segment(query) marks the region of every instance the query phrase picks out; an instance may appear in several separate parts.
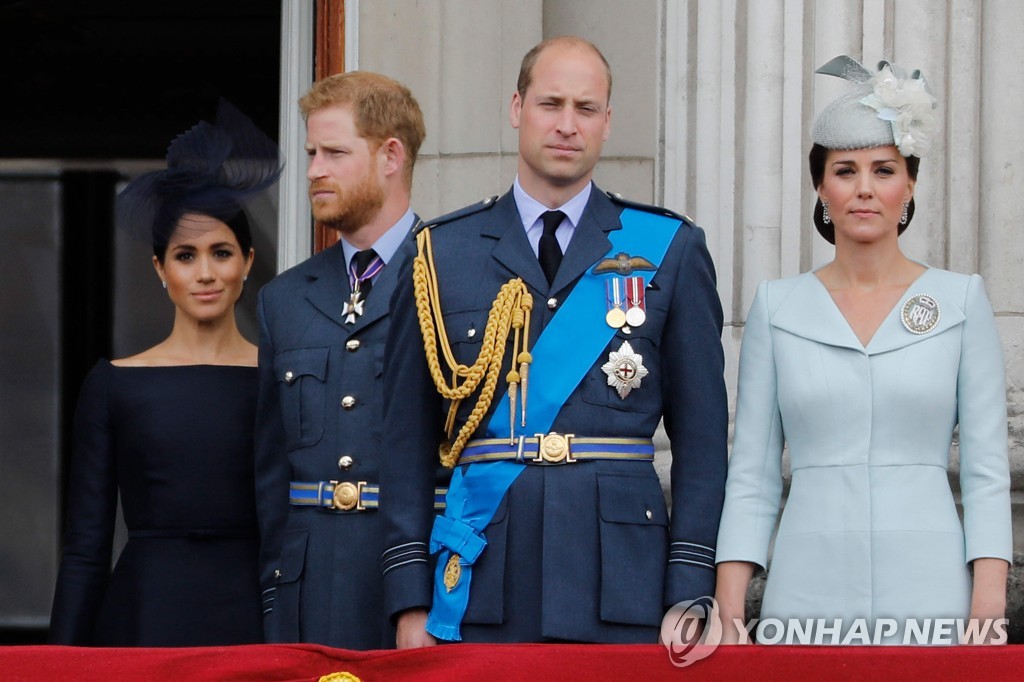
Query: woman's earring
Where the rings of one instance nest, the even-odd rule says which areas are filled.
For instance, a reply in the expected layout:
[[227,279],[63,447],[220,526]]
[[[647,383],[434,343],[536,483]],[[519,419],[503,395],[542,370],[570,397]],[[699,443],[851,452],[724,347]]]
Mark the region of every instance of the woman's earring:
[[908,221],[908,213],[909,201],[903,204],[902,212],[901,217],[899,221],[901,225],[906,225]]
[[249,276],[245,275],[243,277],[243,283],[245,283],[247,281],[248,277]]
[[827,225],[831,223],[831,218],[827,202],[822,201],[823,208],[822,215],[822,219],[823,223]]
[[167,283],[165,280],[161,280],[163,289],[167,289]]

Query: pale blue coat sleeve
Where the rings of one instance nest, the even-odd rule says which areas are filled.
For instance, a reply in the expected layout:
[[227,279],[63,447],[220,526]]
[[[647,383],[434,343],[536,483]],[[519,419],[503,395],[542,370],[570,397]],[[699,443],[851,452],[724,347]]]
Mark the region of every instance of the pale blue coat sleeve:
[[778,386],[769,311],[768,282],[762,282],[758,288],[746,322],[741,348],[734,441],[729,463],[724,507],[718,537],[716,562],[747,561],[766,567],[769,547],[779,513],[782,491],[781,463],[784,440],[777,390]]
[[960,474],[967,562],[984,557],[1012,560],[1012,545],[1009,465],[1007,451],[1007,423],[1005,373],[1002,352],[991,307],[987,299],[981,276],[973,275],[967,288],[964,309],[965,314],[957,386],[957,401],[959,428]]

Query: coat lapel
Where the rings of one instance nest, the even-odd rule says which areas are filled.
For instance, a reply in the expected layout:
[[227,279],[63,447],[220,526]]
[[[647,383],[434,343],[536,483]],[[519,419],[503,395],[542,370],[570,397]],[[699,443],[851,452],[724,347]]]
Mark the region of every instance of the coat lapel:
[[795,278],[793,287],[778,305],[771,317],[771,326],[801,337],[828,345],[847,348],[863,352],[864,348],[841,313],[824,286],[813,272],[807,272]]
[[611,249],[611,243],[607,235],[608,231],[622,229],[619,217],[620,210],[594,185],[591,190],[591,196],[578,224],[561,263],[551,288],[551,292],[558,292],[573,283]]
[[[963,300],[963,289],[951,286],[952,281],[944,276],[941,271],[930,269],[922,274],[908,289],[883,322],[867,346],[867,352],[872,355],[893,351],[933,337],[964,322],[965,316],[959,302]],[[940,312],[939,321],[933,329],[923,334],[914,334],[905,327],[902,318],[902,309],[908,300],[919,294],[925,294],[935,299],[938,303]]]
[[590,198],[573,235],[553,283],[549,286],[524,230],[512,193],[508,192],[500,198],[492,211],[494,222],[488,222],[481,231],[483,235],[499,239],[491,255],[536,291],[554,293],[570,285],[612,247],[607,235],[610,230],[621,229],[621,224],[618,218],[619,210],[598,187],[593,185]]
[[325,252],[325,257],[319,260],[318,266],[310,275],[313,280],[307,290],[306,295],[307,300],[324,315],[344,329],[346,329],[341,314],[344,301],[348,299],[350,291],[343,250],[340,241]]
[[[813,272],[805,273],[795,278],[793,287],[776,306],[770,320],[773,327],[813,341],[833,346],[847,348],[871,355],[894,351],[930,338],[963,322],[965,318],[962,310],[956,303],[956,293],[935,270],[929,269],[912,284],[883,321],[865,349],[860,342],[824,286]],[[902,324],[902,309],[906,301],[917,294],[928,294],[938,301],[941,313],[938,325],[926,334],[913,334]]]
[[499,198],[482,230],[481,234],[498,240],[491,255],[513,274],[523,279],[531,289],[542,292],[547,292],[549,288],[546,278],[528,240],[511,191]]
[[338,242],[325,251],[316,268],[309,274],[312,280],[306,294],[307,300],[324,315],[340,326],[346,336],[364,328],[375,322],[388,314],[391,295],[396,287],[399,273],[407,256],[407,248],[399,248],[392,259],[382,270],[374,281],[373,287],[364,304],[364,312],[351,324],[346,324],[342,315],[344,303],[348,300],[351,292],[342,245]]

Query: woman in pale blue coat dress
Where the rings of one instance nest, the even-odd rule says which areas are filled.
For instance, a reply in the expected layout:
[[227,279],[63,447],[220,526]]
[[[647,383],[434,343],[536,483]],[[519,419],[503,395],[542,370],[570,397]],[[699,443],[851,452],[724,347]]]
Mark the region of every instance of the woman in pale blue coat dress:
[[[783,489],[781,463],[784,444],[790,452],[792,484],[777,532],[762,605],[762,640],[780,643],[955,643],[959,641],[1005,641],[1005,612],[1007,568],[1012,555],[1004,368],[993,316],[981,278],[925,267],[902,254],[897,239],[914,214],[913,194],[920,159],[935,132],[934,100],[917,72],[912,77],[884,62],[876,75],[847,57],[838,57],[818,71],[857,82],[853,90],[828,106],[815,121],[810,166],[818,197],[814,219],[821,234],[836,246],[835,260],[814,272],[759,285],[745,328],[740,365],[735,437],[717,548],[718,578],[716,597],[726,642],[749,641],[743,629],[745,592],[755,569],[766,565]],[[951,440],[958,425],[963,525],[959,519],[947,476]],[[981,635],[960,637],[972,620]]]

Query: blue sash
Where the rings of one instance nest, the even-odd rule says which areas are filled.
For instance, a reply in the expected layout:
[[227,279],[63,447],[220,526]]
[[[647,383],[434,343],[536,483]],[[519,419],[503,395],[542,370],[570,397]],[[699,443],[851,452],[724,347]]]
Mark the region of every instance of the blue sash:
[[[461,641],[459,627],[468,605],[472,566],[487,545],[483,533],[505,494],[525,465],[510,461],[474,463],[456,469],[450,483],[444,517],[435,517],[430,544],[431,553],[440,552],[435,575],[433,605],[427,620],[426,631],[442,640]],[[606,278],[617,273],[595,274],[589,269],[581,278],[544,330],[531,351],[533,358],[529,373],[544,380],[531,382],[526,426],[519,433],[530,435],[548,433],[562,406],[589,371],[616,331],[605,323]],[[621,252],[643,256],[658,268],[681,223],[677,220],[627,207],[620,215],[621,229],[610,232],[611,247],[605,258],[611,258]],[[485,433],[490,438],[509,437],[509,399],[507,391],[493,412]],[[445,585],[444,576],[451,553],[459,555],[460,577],[450,592]]]

